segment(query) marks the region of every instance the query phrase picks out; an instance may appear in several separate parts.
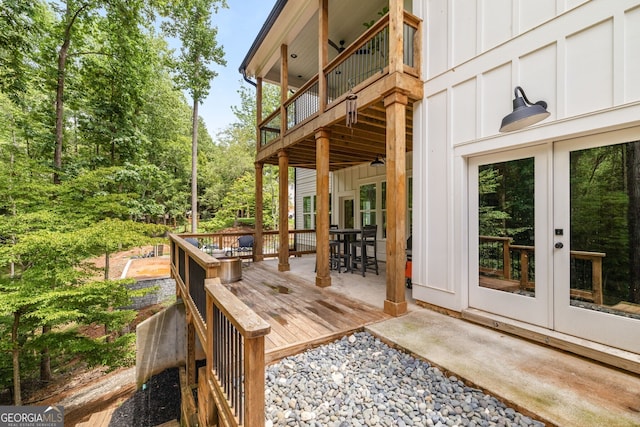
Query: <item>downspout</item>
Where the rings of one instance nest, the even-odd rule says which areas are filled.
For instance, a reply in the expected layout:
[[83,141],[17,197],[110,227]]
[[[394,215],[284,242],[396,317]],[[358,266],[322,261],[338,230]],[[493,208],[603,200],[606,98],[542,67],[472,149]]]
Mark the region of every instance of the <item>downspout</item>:
[[245,81],[252,85],[253,87],[257,87],[257,83],[249,79],[246,75],[246,69],[242,69],[240,70],[244,80]]

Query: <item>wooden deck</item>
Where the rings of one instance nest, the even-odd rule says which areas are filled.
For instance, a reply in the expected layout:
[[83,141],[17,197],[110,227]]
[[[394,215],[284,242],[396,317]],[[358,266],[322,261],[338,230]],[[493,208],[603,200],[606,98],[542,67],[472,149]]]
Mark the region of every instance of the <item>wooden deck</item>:
[[391,318],[381,310],[360,301],[355,301],[330,290],[317,287],[312,283],[288,272],[283,273],[261,263],[253,263],[243,269],[243,276],[241,281],[226,285],[237,297],[271,325],[271,331],[265,338],[266,360],[269,363],[304,350],[333,340],[361,329],[366,325]]

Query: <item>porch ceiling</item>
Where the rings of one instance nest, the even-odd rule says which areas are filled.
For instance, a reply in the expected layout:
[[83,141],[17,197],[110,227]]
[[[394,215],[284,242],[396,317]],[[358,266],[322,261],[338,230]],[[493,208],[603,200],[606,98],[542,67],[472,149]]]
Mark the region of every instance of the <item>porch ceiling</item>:
[[[250,51],[240,67],[240,72],[252,77],[261,77],[267,82],[279,84],[281,66],[280,45],[284,44],[288,46],[288,83],[291,88],[298,88],[318,73],[318,2],[310,2],[302,0],[288,0],[272,23],[272,27],[262,28],[264,39],[259,35],[255,42],[255,49]],[[364,24],[380,18],[379,12],[388,4],[388,0],[369,0],[365,1],[345,0],[329,0],[328,9],[329,35],[330,45],[328,49],[329,61],[336,57],[341,46],[346,48],[360,36],[367,28]]]
[[[344,116],[327,127],[331,131],[329,169],[334,171],[372,161],[378,156],[385,159],[386,153],[386,113],[382,100],[358,110],[357,123],[350,127],[346,126]],[[315,136],[313,132],[305,132],[304,125],[299,129],[302,134],[297,141],[286,149],[289,159],[289,166],[311,169],[316,169],[316,147]],[[406,152],[412,151],[413,125],[413,106],[410,102],[406,109]],[[268,164],[278,165],[277,149],[265,157],[258,160]],[[295,128],[291,135],[297,134]]]

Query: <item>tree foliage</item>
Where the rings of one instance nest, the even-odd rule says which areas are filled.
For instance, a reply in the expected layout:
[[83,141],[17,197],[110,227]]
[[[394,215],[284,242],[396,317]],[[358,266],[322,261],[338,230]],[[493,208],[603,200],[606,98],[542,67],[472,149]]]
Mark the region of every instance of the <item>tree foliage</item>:
[[[222,49],[215,41],[214,11],[227,4],[220,0],[62,0],[2,0],[0,4],[0,205],[0,388],[12,386],[19,402],[21,381],[37,377],[41,353],[47,351],[56,365],[80,355],[86,363],[113,366],[130,361],[131,336],[116,333],[133,315],[116,307],[126,306],[132,295],[123,282],[116,281],[85,263],[86,258],[103,256],[107,265],[111,254],[119,249],[157,243],[169,225],[181,230],[190,207],[192,175],[191,151],[195,144],[201,148],[197,155],[199,213],[206,218],[222,218],[241,207],[247,215],[255,215],[254,195],[255,111],[253,90],[242,87],[242,104],[235,109],[237,120],[213,139],[198,116],[197,105],[209,92],[209,82],[216,74],[215,66],[223,66]],[[162,18],[173,37],[182,43],[177,56],[168,46],[167,33],[158,34],[156,16]],[[102,325],[105,329],[103,336],[93,340],[82,333],[83,325]],[[265,170],[265,177],[276,178],[276,172]]]

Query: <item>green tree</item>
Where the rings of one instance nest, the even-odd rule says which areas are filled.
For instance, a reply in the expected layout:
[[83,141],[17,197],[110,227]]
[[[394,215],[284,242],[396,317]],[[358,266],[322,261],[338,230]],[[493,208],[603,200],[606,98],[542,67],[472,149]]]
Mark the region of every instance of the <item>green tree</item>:
[[[15,405],[21,405],[21,381],[20,358],[27,355],[29,350],[53,352],[53,356],[65,353],[81,354],[90,365],[101,364],[114,367],[132,360],[130,344],[133,337],[129,334],[109,341],[106,336],[99,339],[92,339],[81,334],[78,329],[79,325],[102,324],[108,330],[118,330],[134,317],[133,311],[112,309],[129,304],[132,293],[124,286],[125,282],[94,281],[95,270],[84,260],[111,247],[109,242],[114,242],[121,238],[122,229],[110,223],[69,232],[54,232],[42,230],[23,235],[15,244],[0,246],[0,266],[4,267],[10,262],[15,262],[20,269],[13,277],[5,276],[0,277],[0,316],[12,318],[10,322],[0,322],[3,349],[11,351]],[[33,329],[49,326],[41,333],[33,333]]]
[[211,80],[217,76],[216,72],[209,67],[214,64],[226,65],[223,48],[216,43],[217,27],[213,26],[211,22],[212,11],[216,13],[220,7],[226,7],[226,0],[169,0],[169,13],[166,14],[172,21],[163,23],[163,28],[169,35],[178,39],[181,44],[180,53],[175,63],[176,79],[179,87],[187,91],[192,99],[192,171],[191,180],[192,188],[191,195],[192,231],[197,232],[198,216],[198,189],[197,185],[198,177],[197,167],[198,161],[198,106],[208,95]]

